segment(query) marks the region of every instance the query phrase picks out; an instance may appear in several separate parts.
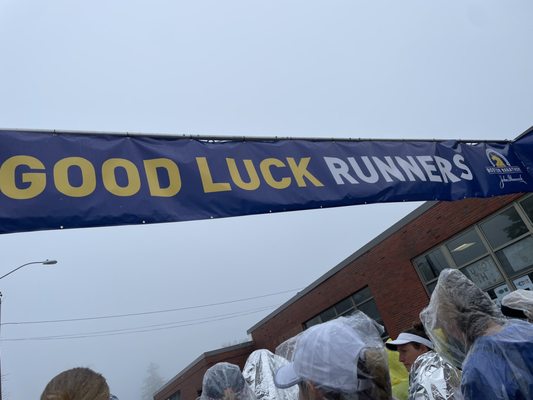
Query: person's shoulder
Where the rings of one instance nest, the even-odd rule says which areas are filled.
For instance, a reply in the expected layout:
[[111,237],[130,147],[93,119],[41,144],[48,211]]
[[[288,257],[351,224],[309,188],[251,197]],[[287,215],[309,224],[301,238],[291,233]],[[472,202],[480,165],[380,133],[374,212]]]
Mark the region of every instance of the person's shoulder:
[[[520,343],[529,344],[533,346],[533,324],[528,322],[517,320],[511,320],[506,323],[503,328],[498,334],[494,335],[494,341],[499,341],[503,343],[507,343],[511,344],[516,343]],[[490,340],[491,336],[485,336]]]
[[444,365],[444,360],[435,351],[429,351],[418,356],[412,366],[411,371],[416,374],[420,374],[421,373],[428,376],[432,375],[435,371],[440,370]]
[[515,319],[507,321],[507,322],[504,327],[504,331],[508,330],[511,331],[517,331],[524,332],[533,333],[533,323],[528,322],[522,320]]
[[485,372],[487,366],[492,366],[497,365],[501,368],[509,364],[509,360],[518,360],[527,359],[533,361],[533,324],[521,321],[510,321],[504,325],[502,329],[497,333],[480,337],[475,342],[467,355],[463,365],[463,375],[471,370],[481,370]]

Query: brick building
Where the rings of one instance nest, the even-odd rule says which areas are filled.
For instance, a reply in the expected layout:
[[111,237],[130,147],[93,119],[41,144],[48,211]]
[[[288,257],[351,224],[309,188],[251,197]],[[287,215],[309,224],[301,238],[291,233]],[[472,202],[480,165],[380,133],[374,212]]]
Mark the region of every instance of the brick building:
[[242,369],[249,355],[255,348],[253,342],[248,342],[204,353],[179,373],[160,389],[154,398],[157,399],[174,400],[185,399],[196,399],[201,393],[202,382],[205,371],[211,366],[219,362],[227,362],[238,365]]
[[469,199],[453,202],[431,202],[425,203],[343,261],[248,330],[253,341],[240,345],[205,353],[172,379],[154,396],[154,400],[194,400],[201,389],[201,379],[206,369],[220,361],[234,362],[242,367],[248,355],[255,349],[266,348],[273,351],[279,344],[310,326],[359,309],[385,326],[387,334],[394,337],[403,329],[409,327],[429,300],[440,270],[447,267],[458,268],[497,301],[507,293],[517,288],[533,288],[533,195],[516,194],[485,199]]

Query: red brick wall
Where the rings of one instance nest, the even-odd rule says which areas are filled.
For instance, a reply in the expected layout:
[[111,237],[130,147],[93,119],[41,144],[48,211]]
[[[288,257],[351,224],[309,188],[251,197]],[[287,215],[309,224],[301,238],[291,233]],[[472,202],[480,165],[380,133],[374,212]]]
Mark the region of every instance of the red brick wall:
[[198,359],[196,363],[191,365],[183,372],[175,378],[162,390],[154,396],[154,400],[165,400],[175,393],[180,390],[180,400],[195,400],[198,396],[198,390],[201,390],[203,378],[206,370],[218,362],[227,362],[238,365],[242,370],[249,354],[255,350],[254,344],[246,346],[236,346],[229,348],[232,350],[206,353]]
[[394,337],[402,330],[409,327],[418,317],[419,312],[427,305],[429,298],[411,262],[413,258],[417,256],[449,238],[520,197],[522,195],[512,195],[483,199],[470,199],[453,202],[440,202],[362,255],[301,298],[255,329],[251,333],[257,348],[266,348],[273,351],[278,344],[302,331],[302,323],[367,285],[371,290],[389,334]]

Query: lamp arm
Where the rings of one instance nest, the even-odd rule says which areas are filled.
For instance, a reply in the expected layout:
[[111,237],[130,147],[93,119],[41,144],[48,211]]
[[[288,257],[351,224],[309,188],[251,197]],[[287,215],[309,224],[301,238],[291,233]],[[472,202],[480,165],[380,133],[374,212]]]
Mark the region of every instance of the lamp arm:
[[23,267],[24,267],[31,264],[40,264],[43,262],[37,262],[33,261],[35,262],[30,262],[22,265],[16,268],[1,276],[0,275],[0,279],[1,279],[15,272]]

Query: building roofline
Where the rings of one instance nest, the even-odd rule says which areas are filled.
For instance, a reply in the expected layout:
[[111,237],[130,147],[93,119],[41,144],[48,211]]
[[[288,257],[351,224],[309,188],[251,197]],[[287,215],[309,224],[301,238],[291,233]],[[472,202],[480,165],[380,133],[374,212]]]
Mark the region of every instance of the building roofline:
[[170,379],[159,389],[154,393],[154,397],[167,388],[172,383],[179,378],[184,375],[189,371],[202,360],[212,356],[226,352],[248,347],[255,343],[252,341],[246,341],[238,344],[209,351],[203,353],[194,360],[183,369],[176,375]]
[[513,141],[517,141],[522,138],[532,133],[533,133],[533,126],[532,126],[515,138]]
[[351,255],[342,261],[333,268],[320,277],[279,307],[250,328],[246,331],[249,334],[297,301],[306,295],[322,283],[341,270],[353,261],[381,242],[424,213],[439,202],[437,201],[428,201],[421,205],[363,246]]

